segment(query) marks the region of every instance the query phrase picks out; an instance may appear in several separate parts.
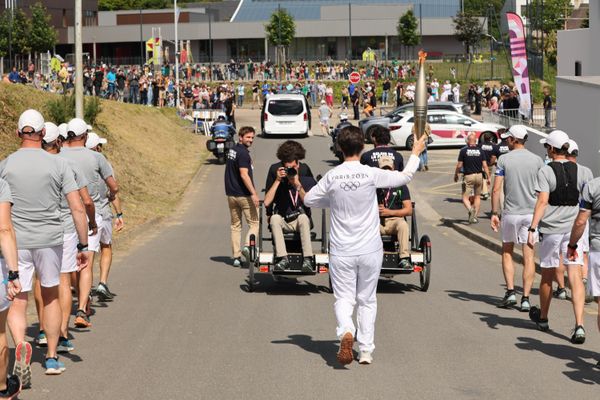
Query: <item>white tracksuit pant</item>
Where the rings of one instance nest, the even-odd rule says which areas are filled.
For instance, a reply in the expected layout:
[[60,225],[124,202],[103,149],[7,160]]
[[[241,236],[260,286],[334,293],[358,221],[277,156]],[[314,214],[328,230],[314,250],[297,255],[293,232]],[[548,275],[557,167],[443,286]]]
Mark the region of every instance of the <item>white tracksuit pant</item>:
[[360,351],[372,352],[375,348],[374,341],[374,335],[377,306],[376,290],[383,258],[383,250],[357,256],[347,256],[329,255],[329,271],[336,301],[334,306],[337,322],[336,334],[340,339],[347,331],[355,335],[356,329],[352,317],[355,306],[358,302],[357,317],[358,328],[357,339]]

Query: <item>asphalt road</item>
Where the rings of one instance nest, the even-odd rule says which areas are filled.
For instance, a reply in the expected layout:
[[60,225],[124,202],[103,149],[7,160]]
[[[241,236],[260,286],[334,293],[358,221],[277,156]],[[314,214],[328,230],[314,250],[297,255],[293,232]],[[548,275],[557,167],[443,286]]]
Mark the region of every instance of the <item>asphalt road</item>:
[[[593,315],[586,315],[588,341],[579,347],[568,342],[573,319],[569,302],[553,302],[550,333],[537,332],[524,313],[495,307],[503,292],[499,256],[471,242],[439,223],[440,215],[459,209],[460,204],[438,200],[444,195],[427,189],[448,179],[435,171],[436,158],[453,158],[454,150],[431,151],[432,172],[418,174],[412,188],[417,204],[420,232],[430,234],[433,244],[432,284],[427,293],[417,290],[418,276],[402,276],[391,282],[380,282],[374,363],[368,367],[354,363],[344,369],[335,362],[337,347],[332,295],[326,292],[327,275],[311,277],[299,282],[278,284],[269,279],[262,280],[259,292],[246,292],[246,270],[230,266],[229,214],[223,188],[223,166],[214,165],[211,158],[200,171],[183,200],[180,210],[162,225],[149,228],[142,243],[115,262],[109,287],[119,295],[114,302],[96,306],[90,332],[74,332],[75,353],[63,359],[68,370],[60,377],[45,377],[40,363],[40,351],[34,351],[33,388],[23,392],[21,399],[239,399],[388,399],[395,398],[506,399],[560,396],[583,398],[597,396],[600,372],[592,367],[600,358],[600,339]],[[257,138],[252,149],[255,181],[262,189],[268,165],[275,161],[275,149],[282,140]],[[307,149],[307,161],[315,173],[324,173],[334,164],[327,137],[300,139]],[[238,113],[238,124],[246,122]]]

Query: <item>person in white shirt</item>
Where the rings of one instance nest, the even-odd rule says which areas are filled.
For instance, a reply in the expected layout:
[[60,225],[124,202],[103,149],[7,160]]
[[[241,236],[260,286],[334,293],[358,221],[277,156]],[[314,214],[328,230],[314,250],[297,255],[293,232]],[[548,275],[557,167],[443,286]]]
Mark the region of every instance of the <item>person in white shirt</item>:
[[337,359],[343,365],[350,364],[353,359],[353,342],[356,329],[352,317],[355,306],[358,302],[357,317],[358,332],[357,337],[360,353],[359,364],[371,364],[374,347],[374,330],[377,307],[376,290],[383,257],[383,247],[379,229],[379,216],[376,189],[403,186],[410,182],[419,165],[419,155],[425,148],[426,135],[415,141],[411,156],[403,171],[387,171],[360,164],[360,155],[364,147],[364,135],[358,127],[351,126],[343,128],[336,141],[344,154],[344,163],[330,171],[305,195],[304,203],[307,207],[322,208],[330,207],[330,232],[329,269],[335,300],[334,306],[337,322],[337,335],[341,341]]

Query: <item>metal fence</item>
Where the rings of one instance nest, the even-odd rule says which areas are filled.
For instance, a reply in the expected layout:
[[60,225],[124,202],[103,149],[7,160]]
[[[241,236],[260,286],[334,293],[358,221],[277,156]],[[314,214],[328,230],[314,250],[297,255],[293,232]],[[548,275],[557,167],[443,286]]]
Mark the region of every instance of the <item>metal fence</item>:
[[499,112],[493,112],[489,110],[482,110],[482,118],[484,122],[498,123],[508,128],[513,125],[520,124],[530,126],[537,129],[548,130],[556,127],[556,109],[546,110],[542,107],[533,107],[531,118],[527,118],[519,114],[519,109],[510,109]]

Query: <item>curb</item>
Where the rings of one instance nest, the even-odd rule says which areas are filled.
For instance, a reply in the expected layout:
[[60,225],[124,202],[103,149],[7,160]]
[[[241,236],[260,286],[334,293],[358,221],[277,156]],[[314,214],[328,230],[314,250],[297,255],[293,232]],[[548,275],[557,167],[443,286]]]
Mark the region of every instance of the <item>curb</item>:
[[[500,255],[502,254],[502,244],[500,240],[484,234],[476,230],[471,228],[463,223],[456,220],[442,218],[441,221],[444,225],[453,229],[457,232],[484,247]],[[515,245],[513,252],[513,263],[523,264],[523,256],[521,250]],[[539,261],[536,257],[535,264],[536,273],[541,273]]]

